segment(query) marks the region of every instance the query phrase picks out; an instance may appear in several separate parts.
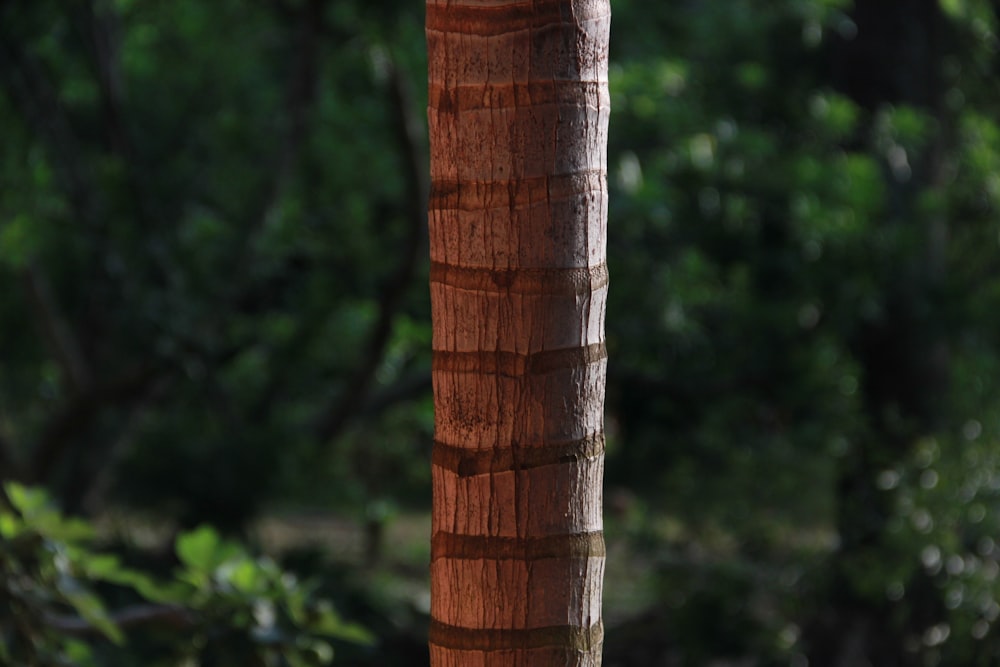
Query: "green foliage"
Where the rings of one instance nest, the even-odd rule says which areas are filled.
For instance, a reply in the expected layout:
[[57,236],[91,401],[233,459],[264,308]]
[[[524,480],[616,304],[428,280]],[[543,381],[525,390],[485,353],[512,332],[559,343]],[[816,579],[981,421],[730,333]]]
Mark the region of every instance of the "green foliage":
[[[41,477],[67,508],[110,501],[165,514],[191,527],[206,519],[227,529],[243,527],[275,495],[314,503],[332,486],[346,491],[359,515],[369,499],[356,471],[329,454],[334,442],[355,425],[385,433],[384,422],[426,424],[426,411],[395,397],[395,389],[428,372],[426,291],[417,287],[427,265],[412,237],[421,224],[409,199],[414,177],[403,169],[425,151],[420,135],[407,147],[400,142],[401,116],[420,118],[419,85],[397,99],[395,68],[408,86],[422,67],[419,8],[399,4],[398,11],[352,3],[223,1],[214,3],[98,3],[64,11],[52,3],[12,3],[0,8],[0,37],[7,49],[0,64],[0,120],[7,130],[0,174],[0,343],[12,352],[0,381],[0,401],[16,418],[5,436],[23,467],[35,468],[45,440],[47,469]],[[45,303],[24,293],[26,270],[47,284]],[[414,439],[407,430],[410,457],[431,438],[424,426]],[[322,423],[338,410],[350,415],[332,434]],[[83,369],[93,385],[75,388],[70,366]],[[391,323],[382,343],[371,342],[382,318]],[[326,471],[323,483],[301,484],[313,470]],[[108,38],[109,49],[92,42]]]
[[[894,13],[897,5],[869,2],[755,2],[748,0],[655,8],[635,2],[616,2],[611,78],[613,97],[609,159],[611,194],[609,261],[615,284],[609,304],[609,483],[636,490],[684,526],[683,540],[653,539],[663,553],[694,553],[690,560],[664,559],[657,612],[664,628],[679,627],[680,664],[705,664],[725,633],[737,643],[726,650],[764,664],[860,662],[860,656],[834,658],[844,642],[861,641],[871,664],[894,664],[904,652],[916,664],[992,664],[996,558],[987,542],[998,502],[978,479],[992,479],[999,429],[983,415],[996,413],[1000,396],[989,372],[996,365],[997,289],[996,178],[996,9],[986,2],[943,3],[948,19],[939,23],[942,51],[930,67],[941,76],[940,102],[921,106],[922,89],[881,75],[909,56],[881,42],[884,54],[847,62],[837,58],[877,30],[858,17]],[[878,640],[829,620],[839,616],[876,618]],[[884,100],[857,95],[868,69]],[[942,376],[930,376],[933,354],[948,358]],[[851,543],[853,530],[865,536],[864,548]],[[648,657],[623,664],[655,664]],[[610,633],[611,656],[620,656]]]
[[329,663],[334,655],[329,638],[370,644],[374,639],[360,625],[344,623],[328,601],[316,598],[314,585],[299,582],[295,576],[282,571],[274,562],[266,558],[253,558],[237,544],[223,539],[211,528],[202,526],[177,538],[176,550],[182,566],[175,576],[181,584],[171,595],[199,613],[203,626],[190,642],[195,655],[217,657],[226,656],[226,664],[241,665],[241,651],[264,664],[274,664],[279,658],[291,665],[319,665]]
[[93,592],[93,585],[99,581],[123,583],[143,580],[139,574],[122,568],[114,557],[96,555],[84,547],[92,535],[91,527],[82,521],[65,518],[50,506],[48,499],[43,491],[8,483],[3,489],[4,503],[0,504],[0,573],[3,585],[0,591],[0,624],[5,630],[0,636],[0,653],[10,664],[55,665],[90,654],[84,645],[52,627],[54,618],[62,617],[64,608],[69,610],[108,639],[118,644],[123,643],[124,635],[110,618],[101,599]]
[[[3,488],[7,502],[0,503],[0,630],[0,655],[6,663],[41,667],[65,665],[128,664],[129,648],[122,625],[166,626],[175,632],[166,654],[142,658],[146,665],[285,665],[303,667],[330,664],[333,659],[332,639],[369,645],[374,639],[362,626],[344,621],[328,601],[318,595],[315,583],[303,582],[265,557],[255,557],[237,543],[223,539],[208,525],[177,536],[176,550],[181,566],[166,583],[124,564],[117,555],[95,551],[90,544],[95,533],[87,522],[65,517],[53,508],[46,494],[40,490],[9,482]],[[109,586],[130,591],[134,601],[126,609],[112,610],[106,599]]]

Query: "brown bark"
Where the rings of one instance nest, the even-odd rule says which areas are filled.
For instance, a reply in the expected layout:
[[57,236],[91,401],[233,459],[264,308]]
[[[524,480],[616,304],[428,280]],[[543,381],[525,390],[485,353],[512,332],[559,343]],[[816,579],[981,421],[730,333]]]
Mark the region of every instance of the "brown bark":
[[601,499],[604,458],[603,409],[606,366],[604,318],[607,289],[606,248],[606,146],[608,113],[607,62],[610,13],[609,0],[427,0],[432,191],[429,208],[435,411],[433,482],[431,663],[437,667],[512,665],[600,665],[602,644],[601,595],[604,564]]

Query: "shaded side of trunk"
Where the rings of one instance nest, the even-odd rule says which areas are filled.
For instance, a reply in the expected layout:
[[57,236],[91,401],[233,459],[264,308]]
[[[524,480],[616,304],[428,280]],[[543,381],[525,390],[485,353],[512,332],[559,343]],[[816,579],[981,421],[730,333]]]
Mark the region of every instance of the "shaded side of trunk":
[[609,107],[607,64],[610,11],[608,0],[427,0],[432,193],[429,207],[435,403],[430,652],[435,667],[502,665],[600,665],[602,644],[601,595],[605,555],[601,511],[604,458],[603,410],[606,367],[604,320],[608,279],[606,264],[606,148]]

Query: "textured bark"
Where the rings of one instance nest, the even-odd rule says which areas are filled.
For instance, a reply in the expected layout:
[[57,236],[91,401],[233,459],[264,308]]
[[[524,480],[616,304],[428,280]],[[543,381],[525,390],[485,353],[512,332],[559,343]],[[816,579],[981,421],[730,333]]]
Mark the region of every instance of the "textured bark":
[[609,0],[427,0],[432,193],[429,208],[436,439],[433,458],[431,661],[435,667],[600,665],[602,644],[601,595],[604,564],[601,499],[604,458],[603,410],[606,367],[604,320],[608,279],[606,264],[606,148],[608,111],[607,64]]

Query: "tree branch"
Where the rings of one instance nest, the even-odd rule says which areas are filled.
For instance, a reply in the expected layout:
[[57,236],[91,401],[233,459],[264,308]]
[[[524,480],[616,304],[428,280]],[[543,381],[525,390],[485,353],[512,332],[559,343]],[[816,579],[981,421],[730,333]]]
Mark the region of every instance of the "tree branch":
[[80,30],[93,49],[93,63],[99,91],[107,143],[110,151],[125,159],[130,161],[133,153],[133,147],[125,124],[123,112],[124,92],[124,79],[122,75],[119,60],[119,33],[117,16],[111,3],[103,2],[99,9],[94,0],[82,4],[82,18]]
[[[261,214],[254,228],[259,229],[276,214],[281,204],[300,158],[303,145],[309,129],[309,119],[316,102],[318,83],[318,69],[319,39],[326,0],[309,0],[297,13],[298,23],[295,42],[299,45],[291,71],[284,101],[287,124],[275,166],[270,170],[274,176],[265,192],[260,209]],[[254,234],[247,234],[248,246]],[[278,3],[275,9],[288,8]]]
[[393,61],[390,65],[390,91],[394,114],[397,139],[407,172],[408,231],[403,250],[403,256],[395,271],[386,284],[378,304],[378,316],[359,365],[346,383],[339,402],[326,412],[316,429],[321,442],[328,442],[340,433],[364,403],[376,372],[383,359],[392,331],[392,325],[406,289],[411,285],[426,237],[427,217],[427,203],[430,179],[424,149],[425,139],[422,135],[422,124],[415,116],[412,89]]
[[92,390],[73,397],[49,423],[42,433],[31,458],[28,474],[33,481],[46,482],[52,471],[63,456],[70,443],[93,422],[102,407],[111,404],[140,400],[149,386],[163,372],[160,364],[148,363]]
[[161,399],[174,378],[168,375],[161,375],[153,380],[145,391],[140,392],[138,397],[129,410],[118,436],[111,440],[106,452],[99,457],[92,457],[100,461],[98,469],[86,477],[86,487],[80,494],[81,499],[80,503],[88,515],[97,515],[115,478],[114,474],[118,465],[135,440],[135,436],[141,425],[141,418],[147,409]]
[[121,33],[120,20],[113,3],[90,0],[82,4],[82,17],[80,31],[91,46],[94,72],[100,97],[103,126],[108,152],[121,160],[126,185],[133,201],[140,223],[153,219],[153,212],[159,208],[150,204],[147,194],[150,190],[148,186],[147,171],[142,163],[131,134],[126,111],[126,97],[125,78],[122,72],[120,53],[121,47]]
[[372,394],[369,399],[359,411],[359,415],[369,418],[377,416],[397,403],[410,400],[428,394],[432,389],[432,380],[429,368],[423,368],[379,392]]
[[[143,604],[124,608],[109,615],[112,622],[124,631],[141,626],[156,625],[179,630],[186,630],[195,626],[197,620],[194,614],[181,605],[165,605]],[[64,634],[79,637],[88,637],[101,636],[102,632],[86,620],[75,616],[47,614],[45,619],[50,628]]]
[[38,326],[53,355],[63,372],[64,377],[76,394],[87,392],[92,383],[92,374],[86,361],[76,338],[53,295],[47,279],[34,264],[29,263],[22,273],[22,277],[29,300],[38,322]]

